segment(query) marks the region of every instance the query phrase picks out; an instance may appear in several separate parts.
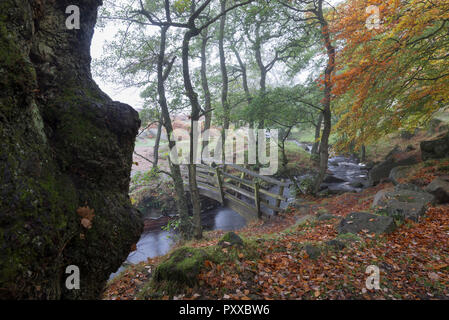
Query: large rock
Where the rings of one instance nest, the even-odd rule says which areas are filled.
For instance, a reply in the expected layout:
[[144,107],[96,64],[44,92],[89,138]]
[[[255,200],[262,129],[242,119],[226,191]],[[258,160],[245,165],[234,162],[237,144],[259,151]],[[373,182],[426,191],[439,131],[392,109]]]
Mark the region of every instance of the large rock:
[[389,233],[395,231],[396,225],[393,218],[386,216],[382,216],[370,213],[364,212],[354,212],[346,216],[340,223],[337,229],[340,234],[349,233],[357,234],[363,230],[365,230],[371,233],[381,234],[384,233]]
[[411,183],[403,183],[395,185],[394,190],[397,191],[404,190],[408,190],[417,192],[421,192],[423,191],[420,187],[415,184]]
[[449,177],[444,178],[440,177],[439,177],[435,179],[425,188],[425,191],[435,196],[438,203],[445,203],[449,202]]
[[413,165],[418,163],[418,160],[415,155],[412,155],[403,159],[397,160],[393,155],[389,157],[384,161],[379,163],[372,168],[369,173],[369,182],[368,184],[372,186],[377,184],[383,180],[388,178],[392,169],[402,166],[408,166]]
[[413,169],[413,167],[411,166],[400,166],[393,168],[390,172],[389,177],[390,181],[395,185],[400,184],[400,179],[402,179],[406,178],[410,176]]
[[332,175],[327,175],[323,181],[323,183],[339,183],[346,182],[346,181],[342,179]]
[[395,190],[389,191],[378,192],[375,197],[373,203],[373,207],[377,207],[381,211],[385,212],[389,216],[402,220],[408,219],[416,221],[422,216],[424,215],[429,205],[435,201],[435,197],[431,194],[425,192],[406,189],[395,188]]
[[167,281],[183,285],[194,286],[198,281],[197,277],[203,266],[208,256],[206,252],[202,249],[183,247],[174,251],[165,261],[158,265],[154,272],[154,280],[157,282]]
[[372,208],[374,208],[378,206],[380,201],[384,200],[389,191],[389,190],[384,189],[377,192],[373,199]]
[[[0,242],[0,298],[31,299],[51,299],[98,298],[110,274],[118,269],[131,250],[132,245],[138,241],[143,225],[138,213],[131,205],[128,193],[134,143],[140,124],[137,112],[127,105],[113,101],[99,89],[92,79],[90,69],[90,45],[100,0],[63,0],[53,1],[1,0],[0,5]],[[68,16],[65,12],[68,5],[78,5],[81,13],[81,30],[67,30],[65,23]],[[80,290],[69,290],[65,288],[66,268],[71,264],[80,268]],[[89,218],[81,226],[82,216]]]
[[225,234],[219,242],[218,245],[225,247],[230,246],[243,246],[243,241],[236,233],[232,232],[227,232],[229,233]]
[[442,135],[437,138],[433,140],[426,141],[422,141],[420,144],[423,162],[429,159],[436,159],[445,158],[449,157],[449,133],[444,134],[446,135]]

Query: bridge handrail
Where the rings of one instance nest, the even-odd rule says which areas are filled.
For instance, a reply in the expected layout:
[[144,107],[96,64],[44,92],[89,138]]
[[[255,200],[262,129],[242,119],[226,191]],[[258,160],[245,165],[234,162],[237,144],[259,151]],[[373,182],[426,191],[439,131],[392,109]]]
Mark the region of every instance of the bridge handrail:
[[[275,214],[282,211],[281,204],[282,201],[287,201],[287,198],[283,195],[285,187],[291,185],[288,182],[280,181],[270,177],[264,176],[240,166],[232,164],[220,165],[215,165],[213,168],[203,164],[197,164],[197,183],[200,188],[208,190],[208,195],[218,200],[223,204],[226,200],[230,201],[238,202],[242,208],[242,201],[235,195],[239,194],[255,202],[251,210],[260,218],[263,212],[261,205],[272,210]],[[274,193],[267,190],[262,187],[257,179],[264,181],[279,187],[279,193]],[[229,168],[234,169],[241,172],[241,176],[238,177],[225,171]],[[271,204],[269,200],[261,198],[259,194],[263,194],[275,200],[275,205]],[[244,179],[245,175],[255,178],[257,180],[252,180]],[[182,174],[188,174],[188,171],[181,167]],[[241,187],[243,185],[251,190],[248,190]],[[246,203],[244,207],[252,205]],[[231,190],[235,193],[229,193],[228,190]],[[231,182],[238,183],[233,185]],[[228,178],[227,182],[224,178]]]

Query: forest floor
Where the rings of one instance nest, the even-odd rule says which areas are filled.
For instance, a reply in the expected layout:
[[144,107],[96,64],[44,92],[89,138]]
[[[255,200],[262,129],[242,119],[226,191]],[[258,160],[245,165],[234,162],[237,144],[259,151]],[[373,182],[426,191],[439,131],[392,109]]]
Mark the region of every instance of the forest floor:
[[[161,299],[375,299],[449,299],[449,205],[430,207],[425,215],[418,223],[409,221],[403,223],[391,234],[378,235],[362,232],[349,238],[340,237],[337,232],[338,218],[325,221],[301,219],[302,217],[325,212],[341,218],[352,212],[370,211],[374,195],[380,190],[391,187],[391,183],[384,183],[357,193],[350,193],[328,198],[309,198],[304,201],[311,206],[309,212],[291,207],[284,214],[267,220],[255,222],[236,233],[245,240],[245,247],[222,248],[217,244],[224,233],[220,231],[206,232],[203,240],[181,244],[185,246],[207,248],[213,247],[232,258],[220,263],[206,260],[198,277],[198,284],[193,287],[186,287],[177,294],[160,293],[156,298]],[[128,267],[123,273],[108,284],[103,299],[135,299],[141,296],[157,265],[169,255]],[[419,179],[430,182],[436,175],[447,174],[449,159],[438,161],[428,161],[417,165],[414,175],[403,182]],[[366,289],[367,266],[377,266],[380,271],[380,289]],[[342,249],[331,249],[322,246],[325,242],[334,239],[344,240],[346,246]],[[324,248],[317,257],[311,258],[304,249],[308,245]]]

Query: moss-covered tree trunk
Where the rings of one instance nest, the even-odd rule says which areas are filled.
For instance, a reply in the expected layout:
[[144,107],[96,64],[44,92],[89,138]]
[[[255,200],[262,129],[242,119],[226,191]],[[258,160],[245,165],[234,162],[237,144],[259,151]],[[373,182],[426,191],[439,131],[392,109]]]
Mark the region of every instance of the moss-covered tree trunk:
[[320,164],[319,173],[315,183],[314,192],[318,193],[322,182],[324,179],[328,167],[329,151],[329,139],[331,131],[331,99],[333,83],[332,77],[335,67],[335,49],[331,42],[329,26],[323,12],[323,0],[319,0],[316,15],[320,25],[322,34],[324,40],[328,59],[324,77],[324,83],[323,116],[323,129],[320,144]]
[[202,38],[201,45],[201,80],[204,96],[204,109],[206,113],[205,116],[204,126],[203,133],[203,139],[202,148],[203,150],[207,148],[209,143],[209,129],[211,128],[212,116],[212,110],[211,93],[209,87],[207,73],[207,45],[210,38],[208,34],[208,27],[201,34]]
[[[101,91],[92,79],[90,69],[90,45],[100,0],[61,0],[55,1],[1,0],[0,5],[0,266],[0,298],[33,299],[85,299],[98,298],[110,274],[118,269],[138,240],[142,229],[142,223],[138,213],[131,205],[128,193],[134,144],[140,123],[137,112],[127,105],[113,101]],[[79,6],[81,14],[80,29],[69,30],[66,26],[66,8],[70,5]],[[70,290],[65,287],[66,269],[71,264],[80,269],[80,290]],[[91,226],[81,218],[89,213]]]

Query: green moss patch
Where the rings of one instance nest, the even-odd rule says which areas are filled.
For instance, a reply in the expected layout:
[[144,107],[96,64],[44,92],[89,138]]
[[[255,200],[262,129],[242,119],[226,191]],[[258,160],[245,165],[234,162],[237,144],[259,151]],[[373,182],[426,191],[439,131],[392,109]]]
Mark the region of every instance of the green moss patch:
[[202,266],[208,255],[204,250],[192,248],[184,247],[173,252],[167,260],[162,263],[156,268],[154,276],[154,281],[162,281],[164,280],[177,282],[192,286],[196,284],[196,277],[199,273]]

